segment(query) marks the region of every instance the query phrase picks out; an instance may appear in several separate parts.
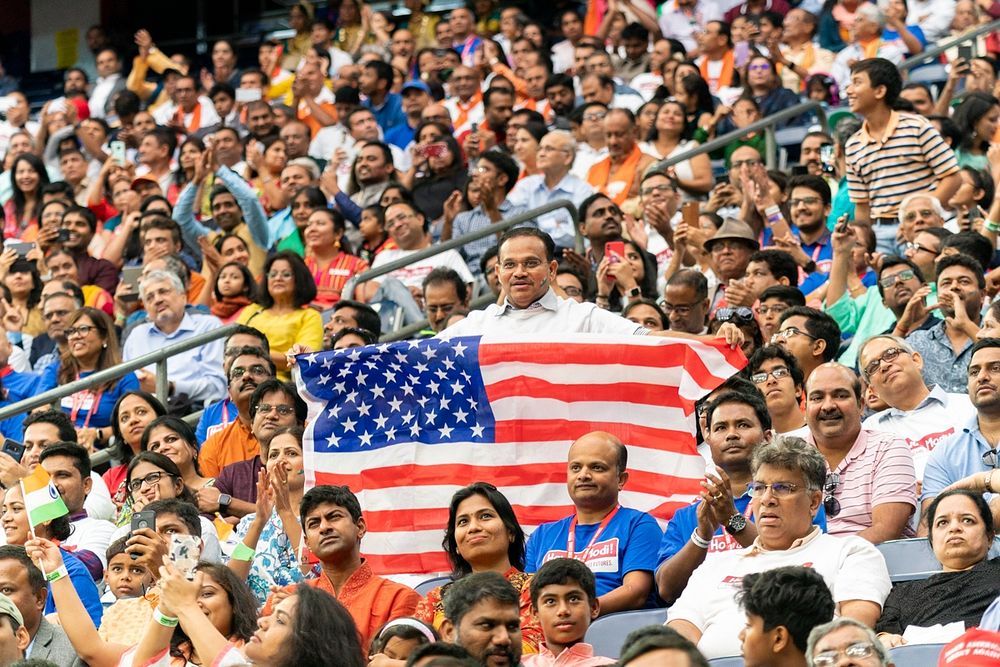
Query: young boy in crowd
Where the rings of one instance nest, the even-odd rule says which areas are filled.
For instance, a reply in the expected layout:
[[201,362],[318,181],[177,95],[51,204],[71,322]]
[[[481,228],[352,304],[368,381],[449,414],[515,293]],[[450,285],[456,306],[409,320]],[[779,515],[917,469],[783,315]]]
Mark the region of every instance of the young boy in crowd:
[[154,585],[152,574],[145,566],[132,559],[130,555],[124,551],[127,537],[115,541],[109,547],[106,553],[108,566],[105,575],[106,590],[101,601],[106,606],[112,604],[119,599],[141,597]]
[[595,577],[589,568],[580,561],[566,558],[556,558],[546,563],[535,573],[530,586],[532,610],[537,617],[542,628],[544,639],[538,654],[526,656],[522,660],[525,667],[551,667],[557,664],[585,667],[613,664],[613,659],[594,656],[592,647],[583,641],[590,624],[598,616],[600,606],[597,598]]

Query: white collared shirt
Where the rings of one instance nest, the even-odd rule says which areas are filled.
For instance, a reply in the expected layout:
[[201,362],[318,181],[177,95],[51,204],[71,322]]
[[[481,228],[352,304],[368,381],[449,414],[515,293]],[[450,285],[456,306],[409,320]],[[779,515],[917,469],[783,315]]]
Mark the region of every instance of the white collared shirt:
[[650,333],[647,329],[608,311],[598,308],[595,304],[587,302],[581,303],[571,299],[560,299],[550,287],[546,294],[526,308],[518,309],[505,298],[504,305],[492,304],[484,310],[470,312],[466,318],[438,334],[442,338],[476,335],[523,333],[602,333],[626,335],[644,335]]

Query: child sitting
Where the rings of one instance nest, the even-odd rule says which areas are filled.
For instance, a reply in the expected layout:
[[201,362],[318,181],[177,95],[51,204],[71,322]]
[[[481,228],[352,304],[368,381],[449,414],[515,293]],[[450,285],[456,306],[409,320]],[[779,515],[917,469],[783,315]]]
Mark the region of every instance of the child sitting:
[[106,591],[101,600],[103,605],[108,606],[119,599],[139,597],[143,596],[149,588],[153,586],[153,578],[151,572],[144,566],[133,560],[129,554],[125,552],[125,544],[127,537],[115,541],[109,547],[106,553],[108,565],[105,574]]
[[411,655],[418,647],[438,641],[438,637],[433,628],[417,619],[409,617],[403,617],[389,621],[383,626],[372,640],[369,650],[369,667],[389,667],[393,665],[402,667]]
[[592,647],[583,640],[592,621],[598,617],[600,605],[596,593],[595,577],[589,568],[580,561],[566,558],[557,558],[547,562],[534,574],[530,586],[532,610],[538,619],[544,636],[544,642],[539,648],[539,654],[524,656],[523,661],[524,667],[550,667],[557,664],[585,667],[614,664],[614,659],[594,656]]

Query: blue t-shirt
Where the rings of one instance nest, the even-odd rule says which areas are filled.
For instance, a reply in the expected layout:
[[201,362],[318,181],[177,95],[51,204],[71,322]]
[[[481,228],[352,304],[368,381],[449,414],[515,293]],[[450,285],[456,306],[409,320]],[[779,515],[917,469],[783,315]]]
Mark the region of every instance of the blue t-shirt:
[[223,427],[234,421],[237,417],[237,406],[227,397],[208,406],[204,410],[196,428],[196,436],[199,448],[211,434],[208,431],[214,427]]
[[[128,372],[108,389],[104,390],[101,394],[94,413],[88,420],[88,415],[92,408],[93,402],[93,395],[88,392],[80,392],[63,398],[61,402],[61,409],[71,416],[74,408],[78,408],[74,425],[79,428],[86,426],[92,428],[104,428],[110,426],[113,408],[119,398],[126,393],[139,390],[140,386],[137,376],[132,372]],[[62,363],[54,363],[45,369],[39,382],[38,392],[50,390],[58,385],[58,372]],[[80,372],[80,379],[86,378],[95,371]]]
[[378,124],[383,130],[383,132],[390,130],[398,125],[406,123],[406,115],[402,108],[402,98],[399,94],[393,93],[388,93],[380,107],[376,107],[369,99],[364,100],[362,104],[367,109],[371,110]]
[[11,403],[15,403],[42,392],[39,388],[40,378],[39,374],[31,372],[22,372],[12,371],[2,376],[2,385],[7,393],[7,398]]
[[395,145],[401,149],[405,149],[413,141],[415,128],[410,126],[408,122],[404,122],[392,128],[384,134],[384,140],[390,144]]
[[[60,551],[69,576],[80,599],[96,627],[100,627],[104,609],[96,586],[90,573],[85,565],[73,554],[60,547]],[[44,612],[48,614],[57,611],[51,590],[48,591]]]
[[[656,520],[647,513],[628,508],[622,507],[607,525],[594,544],[589,545],[600,524],[577,525],[575,532],[575,558],[585,563],[595,574],[597,595],[603,595],[621,586],[625,575],[633,571],[655,572],[656,551],[663,534]],[[569,527],[575,514],[558,521],[541,525],[531,534],[526,547],[526,572],[534,573],[548,560],[567,556],[567,544]],[[647,609],[655,606],[655,592],[651,592],[646,604]]]
[[[681,550],[690,539],[693,532],[697,526],[697,508],[700,500],[693,504],[677,510],[668,524],[659,548],[657,563],[657,568]],[[720,527],[713,536],[708,552],[711,553],[744,548],[725,529]],[[748,492],[743,495],[734,499],[734,503],[737,510],[745,515],[749,521],[754,521],[750,507],[751,498]],[[818,513],[813,520],[813,524],[820,527],[823,532],[827,531],[825,510],[821,503]]]

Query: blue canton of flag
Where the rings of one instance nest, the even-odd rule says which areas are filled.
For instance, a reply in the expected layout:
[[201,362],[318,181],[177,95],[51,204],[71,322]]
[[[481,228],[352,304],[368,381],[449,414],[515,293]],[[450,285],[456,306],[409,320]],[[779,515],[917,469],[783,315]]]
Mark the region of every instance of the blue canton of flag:
[[478,362],[479,337],[446,340],[432,339],[401,342],[304,355],[298,358],[301,377],[313,398],[328,406],[315,417],[311,427],[315,452],[354,452],[385,447],[406,442],[428,444],[466,442],[491,442],[494,436],[495,419],[490,408]]

